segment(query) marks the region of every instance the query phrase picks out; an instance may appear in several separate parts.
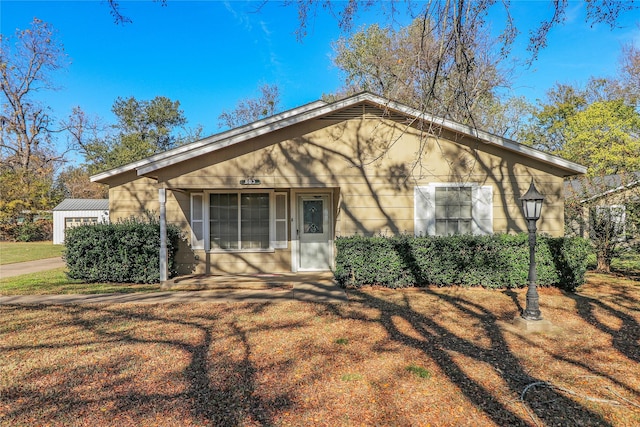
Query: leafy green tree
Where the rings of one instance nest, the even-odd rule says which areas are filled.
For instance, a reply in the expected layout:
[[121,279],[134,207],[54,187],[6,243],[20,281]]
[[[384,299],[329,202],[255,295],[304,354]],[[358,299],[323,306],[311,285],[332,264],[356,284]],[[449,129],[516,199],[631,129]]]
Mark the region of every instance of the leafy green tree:
[[[77,107],[65,125],[69,130],[79,149],[86,159],[89,173],[112,169],[175,147],[198,138],[201,129],[189,130],[183,127],[187,121],[178,101],[173,101],[165,97],[158,96],[149,101],[140,101],[134,98],[117,98],[111,109],[117,118],[117,123],[102,131],[95,121],[90,119]],[[182,133],[177,130],[182,129]]]
[[561,152],[563,157],[581,164],[588,165],[588,174],[592,176],[614,174],[625,172],[631,172],[640,170],[640,115],[633,106],[627,105],[621,100],[595,102],[566,119],[566,142]]
[[[565,145],[573,135],[568,128],[571,121],[576,115],[580,114],[582,123],[581,127],[584,128],[584,119],[590,115],[583,113],[595,103],[617,102],[620,108],[622,104],[637,109],[640,98],[640,51],[632,45],[624,46],[623,52],[619,60],[618,73],[613,77],[591,77],[583,88],[572,85],[559,83],[547,91],[545,102],[539,101],[527,130],[523,136],[523,142],[545,151],[564,156],[572,156],[564,152]],[[573,119],[574,132],[575,134],[578,119]],[[600,119],[600,126],[604,124]],[[590,116],[595,119],[595,115]]]
[[562,84],[556,84],[556,86],[547,91],[547,103],[540,103],[539,107],[533,115],[533,122],[524,136],[523,142],[541,150],[557,154],[561,153],[567,141],[567,129],[568,119],[586,107],[587,101],[584,91],[576,88],[570,85]]
[[219,127],[235,128],[270,116],[276,114],[280,108],[280,95],[278,85],[272,85],[264,84],[259,88],[260,96],[256,98],[249,98],[239,101],[234,109],[229,111],[223,111],[219,116]]
[[117,127],[120,137],[138,141],[147,146],[148,151],[163,151],[174,147],[179,139],[171,133],[176,127],[183,126],[187,121],[182,110],[180,110],[180,102],[171,100],[165,97],[158,96],[149,101],[139,101],[132,97],[125,99],[118,97],[113,105],[112,111],[118,119]]
[[54,171],[53,164],[44,160],[41,156],[33,156],[30,168],[14,167],[10,163],[4,162],[0,165],[0,222],[9,223],[14,222],[20,217],[31,218],[40,211],[52,209],[62,199],[62,194],[54,188]]
[[[319,4],[337,18],[339,27],[346,33],[351,30],[355,18],[366,11],[379,10],[386,14],[390,24],[395,25],[397,16],[403,15],[415,17],[407,37],[400,31],[371,26],[368,32],[360,31],[350,38],[346,37],[337,45],[336,64],[347,71],[346,85],[339,91],[346,94],[358,89],[365,89],[413,104],[417,108],[481,128],[489,128],[493,120],[487,120],[485,112],[501,103],[492,92],[495,83],[504,81],[505,72],[502,68],[519,33],[518,23],[510,13],[510,2],[503,2],[498,6],[494,0],[465,0],[449,2],[373,2],[317,2],[313,0],[292,2],[298,9],[299,22],[298,37],[304,38],[307,27],[319,10]],[[549,19],[544,19],[530,32],[528,48],[531,53],[527,63],[534,62],[539,51],[546,46],[548,32],[554,27],[562,24],[568,14],[569,1],[549,1]],[[630,2],[584,1],[588,23],[604,23],[615,29],[619,16],[635,9],[636,5]],[[506,17],[502,32],[495,37],[489,36],[488,12],[494,7],[502,7]],[[422,102],[413,103],[412,91],[415,87]],[[541,141],[552,149],[554,141]],[[501,134],[499,126],[489,131]],[[350,55],[343,55],[343,51],[349,51]],[[399,55],[406,50],[408,55]]]

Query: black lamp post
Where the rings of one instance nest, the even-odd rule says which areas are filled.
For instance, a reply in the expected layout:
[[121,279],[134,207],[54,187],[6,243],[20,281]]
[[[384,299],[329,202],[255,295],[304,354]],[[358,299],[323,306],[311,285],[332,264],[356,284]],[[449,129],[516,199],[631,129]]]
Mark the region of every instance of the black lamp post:
[[532,180],[529,189],[520,199],[522,203],[523,211],[528,224],[530,255],[529,273],[528,276],[528,290],[526,296],[526,307],[521,317],[526,320],[542,320],[541,313],[539,307],[539,299],[536,284],[537,279],[536,270],[535,254],[536,234],[536,223],[540,216],[544,196],[538,192],[534,185],[533,178]]

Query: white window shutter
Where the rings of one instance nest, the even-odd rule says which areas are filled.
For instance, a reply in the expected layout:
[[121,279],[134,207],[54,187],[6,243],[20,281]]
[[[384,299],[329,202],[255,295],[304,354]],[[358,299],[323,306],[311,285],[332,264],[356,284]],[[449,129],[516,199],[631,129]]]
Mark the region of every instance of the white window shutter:
[[288,248],[288,234],[287,193],[275,193],[272,213],[273,239],[270,244],[272,248]]
[[493,191],[493,186],[479,186],[474,188],[473,196],[473,215],[472,232],[476,235],[485,235],[493,233],[493,199],[492,195]]
[[200,193],[193,193],[191,196],[191,247],[194,249],[204,249],[204,195]]
[[435,188],[432,186],[416,186],[414,189],[414,232],[415,236],[435,235]]

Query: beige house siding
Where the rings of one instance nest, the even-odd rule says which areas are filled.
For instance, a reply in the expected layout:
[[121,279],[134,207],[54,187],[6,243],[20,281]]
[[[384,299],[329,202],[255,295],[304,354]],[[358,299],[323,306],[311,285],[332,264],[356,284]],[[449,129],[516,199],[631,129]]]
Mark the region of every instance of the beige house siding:
[[[168,187],[167,221],[177,225],[190,236],[190,192],[240,190],[252,191],[265,189],[289,192],[288,205],[290,211],[295,208],[294,191],[311,188],[331,193],[333,202],[333,227],[335,236],[410,233],[414,233],[414,187],[437,183],[472,183],[493,188],[493,233],[527,231],[518,199],[527,189],[532,179],[545,198],[542,217],[538,224],[539,231],[555,236],[563,235],[563,171],[547,163],[531,159],[465,136],[443,131],[439,138],[427,137],[418,129],[389,120],[365,116],[344,121],[317,119],[297,124],[157,170],[152,178],[137,177],[134,170],[109,181],[112,220],[140,214],[143,210],[158,211],[158,186]],[[198,273],[279,272],[292,270],[292,243],[294,230],[289,229],[289,244],[287,249],[278,249],[268,252],[207,253],[203,250],[192,251],[187,245],[181,247],[178,259],[184,268]],[[246,178],[260,179],[260,185],[242,186],[239,181]]]
[[[555,175],[552,167],[531,160],[529,165],[522,164],[522,158],[486,145],[464,139],[457,143],[441,138],[427,140],[420,164],[416,160],[416,153],[421,142],[419,133],[398,129],[397,123],[375,119],[355,120],[333,124],[323,128],[312,122],[310,133],[305,125],[297,132],[283,132],[283,138],[289,133],[303,133],[303,137],[285,140],[269,135],[269,145],[254,140],[226,148],[192,162],[185,162],[160,171],[159,180],[166,182],[167,188],[198,189],[245,189],[252,190],[268,188],[339,188],[341,200],[340,232],[345,234],[360,233],[377,233],[386,229],[392,232],[413,232],[413,187],[435,182],[474,183],[494,186],[494,232],[517,232],[526,230],[518,199],[527,189],[533,177],[538,188],[546,197],[543,217],[540,223],[541,231],[554,235],[562,235],[563,229],[562,177]],[[242,187],[238,181],[248,177],[261,179],[261,186]],[[378,138],[397,142],[393,145],[380,142]],[[380,128],[390,128],[396,132],[383,132]],[[359,140],[351,135],[361,134]]]
[[109,182],[109,206],[111,214],[111,221],[114,222],[132,217],[142,217],[145,211],[155,212],[159,212],[158,194],[156,181],[150,178],[142,177],[138,177],[135,171],[130,171]]

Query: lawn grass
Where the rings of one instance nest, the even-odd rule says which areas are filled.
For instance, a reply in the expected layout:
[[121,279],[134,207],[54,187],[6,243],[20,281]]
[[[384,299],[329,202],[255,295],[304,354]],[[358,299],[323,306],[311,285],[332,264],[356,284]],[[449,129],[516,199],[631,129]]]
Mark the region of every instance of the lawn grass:
[[611,266],[612,270],[624,274],[640,276],[640,253],[636,251],[625,251],[619,253],[618,256],[613,259]]
[[5,278],[0,279],[0,295],[36,295],[59,294],[89,294],[112,293],[153,292],[160,291],[160,284],[125,284],[103,283],[84,283],[81,281],[68,278],[65,272],[66,268],[62,267],[57,269]]
[[552,332],[525,334],[510,324],[525,304],[526,290],[498,290],[447,288],[392,290],[369,288],[350,292],[348,304],[314,304],[295,301],[266,304],[231,303],[134,305],[0,306],[0,425],[23,426],[40,425],[63,426],[97,425],[122,427],[143,425],[220,426],[370,426],[532,426],[553,425],[640,426],[640,282],[614,276],[589,273],[588,282],[573,294],[547,288],[539,290],[542,315],[554,324]]
[[0,265],[19,262],[30,261],[49,258],[58,257],[62,255],[64,249],[64,245],[53,245],[51,241],[45,242],[0,242]]

